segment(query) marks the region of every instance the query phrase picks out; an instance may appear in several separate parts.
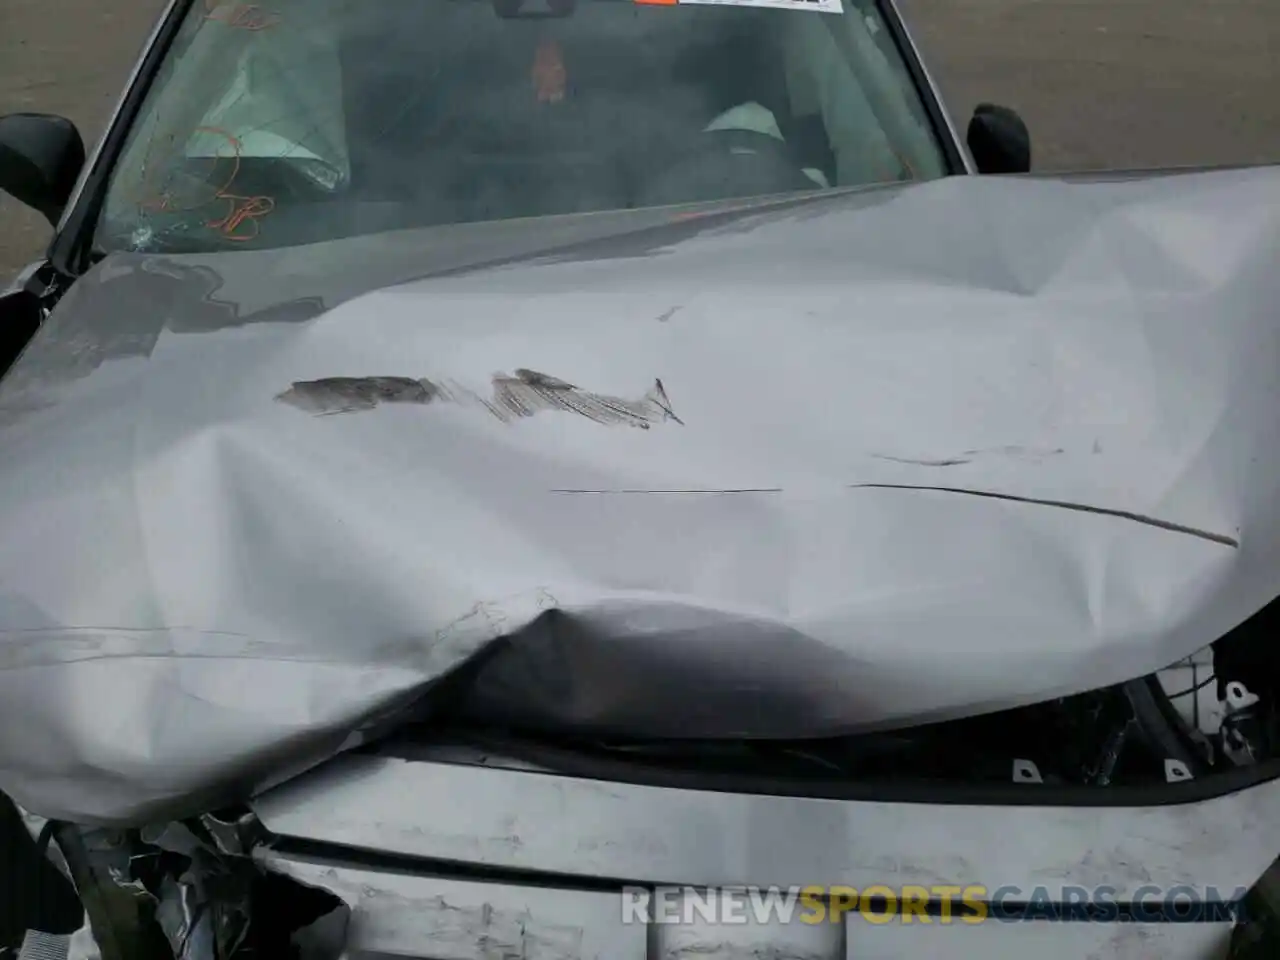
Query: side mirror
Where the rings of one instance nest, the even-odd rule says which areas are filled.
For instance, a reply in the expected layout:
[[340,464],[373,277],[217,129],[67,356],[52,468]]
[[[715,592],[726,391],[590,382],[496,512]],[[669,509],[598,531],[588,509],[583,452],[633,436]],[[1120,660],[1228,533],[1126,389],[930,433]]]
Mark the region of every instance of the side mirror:
[[24,204],[38,211],[56,227],[86,159],[83,141],[74,124],[65,118],[46,114],[18,113],[0,117],[0,188]]
[[1028,128],[1018,113],[1007,107],[985,103],[977,106],[969,123],[966,140],[980,174],[1007,174],[1028,173],[1031,168],[1031,143]]

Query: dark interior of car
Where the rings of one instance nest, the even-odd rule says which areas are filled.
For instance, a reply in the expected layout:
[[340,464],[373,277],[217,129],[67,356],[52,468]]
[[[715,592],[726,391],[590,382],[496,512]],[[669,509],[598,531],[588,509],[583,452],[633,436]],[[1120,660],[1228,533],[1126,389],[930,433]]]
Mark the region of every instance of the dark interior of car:
[[[838,182],[834,153],[820,114],[794,115],[784,52],[783,12],[758,8],[646,6],[621,0],[587,0],[560,16],[520,16],[518,7],[471,0],[379,4],[376,18],[360,3],[346,3],[322,32],[336,39],[343,102],[334,104],[345,137],[349,173],[335,190],[309,178],[298,158],[248,156],[211,160],[180,160],[180,179],[205,199],[149,210],[149,249],[175,252],[221,246],[223,241],[259,238],[276,246],[396,229],[682,204],[806,191]],[[295,57],[255,64],[256,81],[287,90],[307,81],[308,63]],[[206,228],[250,199],[269,199],[269,216],[245,225],[237,237]],[[539,59],[551,59],[563,85],[551,98],[540,95],[535,77]],[[746,106],[757,120],[710,131],[706,127],[726,111]],[[216,187],[232,175],[236,200],[220,198]],[[126,244],[137,227],[123,224]]]
[[[813,188],[802,167],[822,169],[834,183],[832,155],[820,117],[792,117],[776,23],[767,10],[672,9],[611,2],[582,3],[571,17],[520,19],[498,17],[485,3],[400,4],[395,15],[404,19],[395,30],[350,28],[342,58],[354,192],[364,199],[399,200],[434,212],[429,221],[452,222],[674,203]],[[772,112],[786,143],[747,130],[705,135],[706,125],[727,109],[751,101]],[[541,46],[553,45],[565,68],[565,92],[557,103],[538,103],[530,73]],[[387,50],[389,37],[403,49]]]

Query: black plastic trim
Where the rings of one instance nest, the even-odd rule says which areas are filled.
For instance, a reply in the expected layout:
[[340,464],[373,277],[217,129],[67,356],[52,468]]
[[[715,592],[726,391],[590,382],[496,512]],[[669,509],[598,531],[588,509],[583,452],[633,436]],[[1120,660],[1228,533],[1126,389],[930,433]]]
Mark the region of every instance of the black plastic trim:
[[912,79],[918,94],[923,102],[936,139],[942,147],[951,175],[969,175],[957,138],[962,135],[957,131],[953,132],[947,121],[938,93],[914,50],[895,0],[873,0]]
[[0,290],[0,381],[4,377],[30,342],[41,325],[44,312],[50,301],[56,299],[57,294],[53,289],[54,271],[47,261],[39,261],[29,265],[21,271],[7,289]]
[[[797,779],[678,770],[615,757],[604,757],[515,737],[458,732],[449,739],[451,743],[483,750],[488,754],[535,766],[549,775],[635,785],[708,792],[855,801],[942,805],[1087,807],[1092,808],[1140,808],[1201,803],[1280,778],[1280,758],[1195,779],[1144,787],[1062,785],[1008,782],[975,784],[924,780],[905,782]],[[392,738],[372,746],[369,752],[405,760],[460,765],[460,761],[429,759],[426,749]],[[528,773],[518,767],[505,772]]]
[[39,839],[32,837],[18,808],[7,795],[0,793],[0,892],[0,954],[7,947],[17,948],[26,931],[32,929],[52,934],[72,934],[84,924],[84,912],[73,885],[45,855],[48,826],[42,829]]
[[[504,883],[519,886],[602,893],[616,893],[629,886],[679,886],[676,882],[588,876],[527,868],[511,867],[374,850],[332,842],[277,835],[266,846],[274,854],[306,861],[337,864],[351,869],[472,882]],[[270,854],[257,858],[270,865]]]

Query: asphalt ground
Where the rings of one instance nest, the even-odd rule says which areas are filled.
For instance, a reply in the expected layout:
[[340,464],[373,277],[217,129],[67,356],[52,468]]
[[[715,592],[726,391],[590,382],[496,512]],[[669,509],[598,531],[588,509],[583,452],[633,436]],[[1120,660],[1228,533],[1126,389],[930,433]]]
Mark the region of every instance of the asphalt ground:
[[[1020,110],[1032,130],[1035,167],[1047,170],[1280,162],[1280,0],[902,0],[908,21],[961,129],[976,102],[1000,102]],[[163,2],[157,0],[0,0],[0,113],[38,109],[73,118],[89,141],[96,139]],[[0,278],[6,278],[38,253],[51,232],[42,219],[0,194]]]
[[1271,0],[899,0],[958,122],[966,120],[974,103],[987,99],[1019,109],[1031,128],[1035,167],[1047,170],[1189,166],[1280,162],[1280,3]]

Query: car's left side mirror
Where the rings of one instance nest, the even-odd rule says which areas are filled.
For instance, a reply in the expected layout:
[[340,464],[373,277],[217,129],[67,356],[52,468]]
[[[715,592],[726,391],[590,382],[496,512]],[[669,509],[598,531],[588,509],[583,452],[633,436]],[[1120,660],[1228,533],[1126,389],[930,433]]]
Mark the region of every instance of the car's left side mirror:
[[85,161],[85,149],[80,133],[71,121],[59,116],[34,113],[18,113],[0,117],[0,188],[24,204],[36,210],[56,226],[70,197]]
[[1011,108],[983,102],[977,106],[969,123],[966,140],[979,174],[1016,174],[1029,172],[1031,168],[1031,140],[1027,126],[1018,113]]

